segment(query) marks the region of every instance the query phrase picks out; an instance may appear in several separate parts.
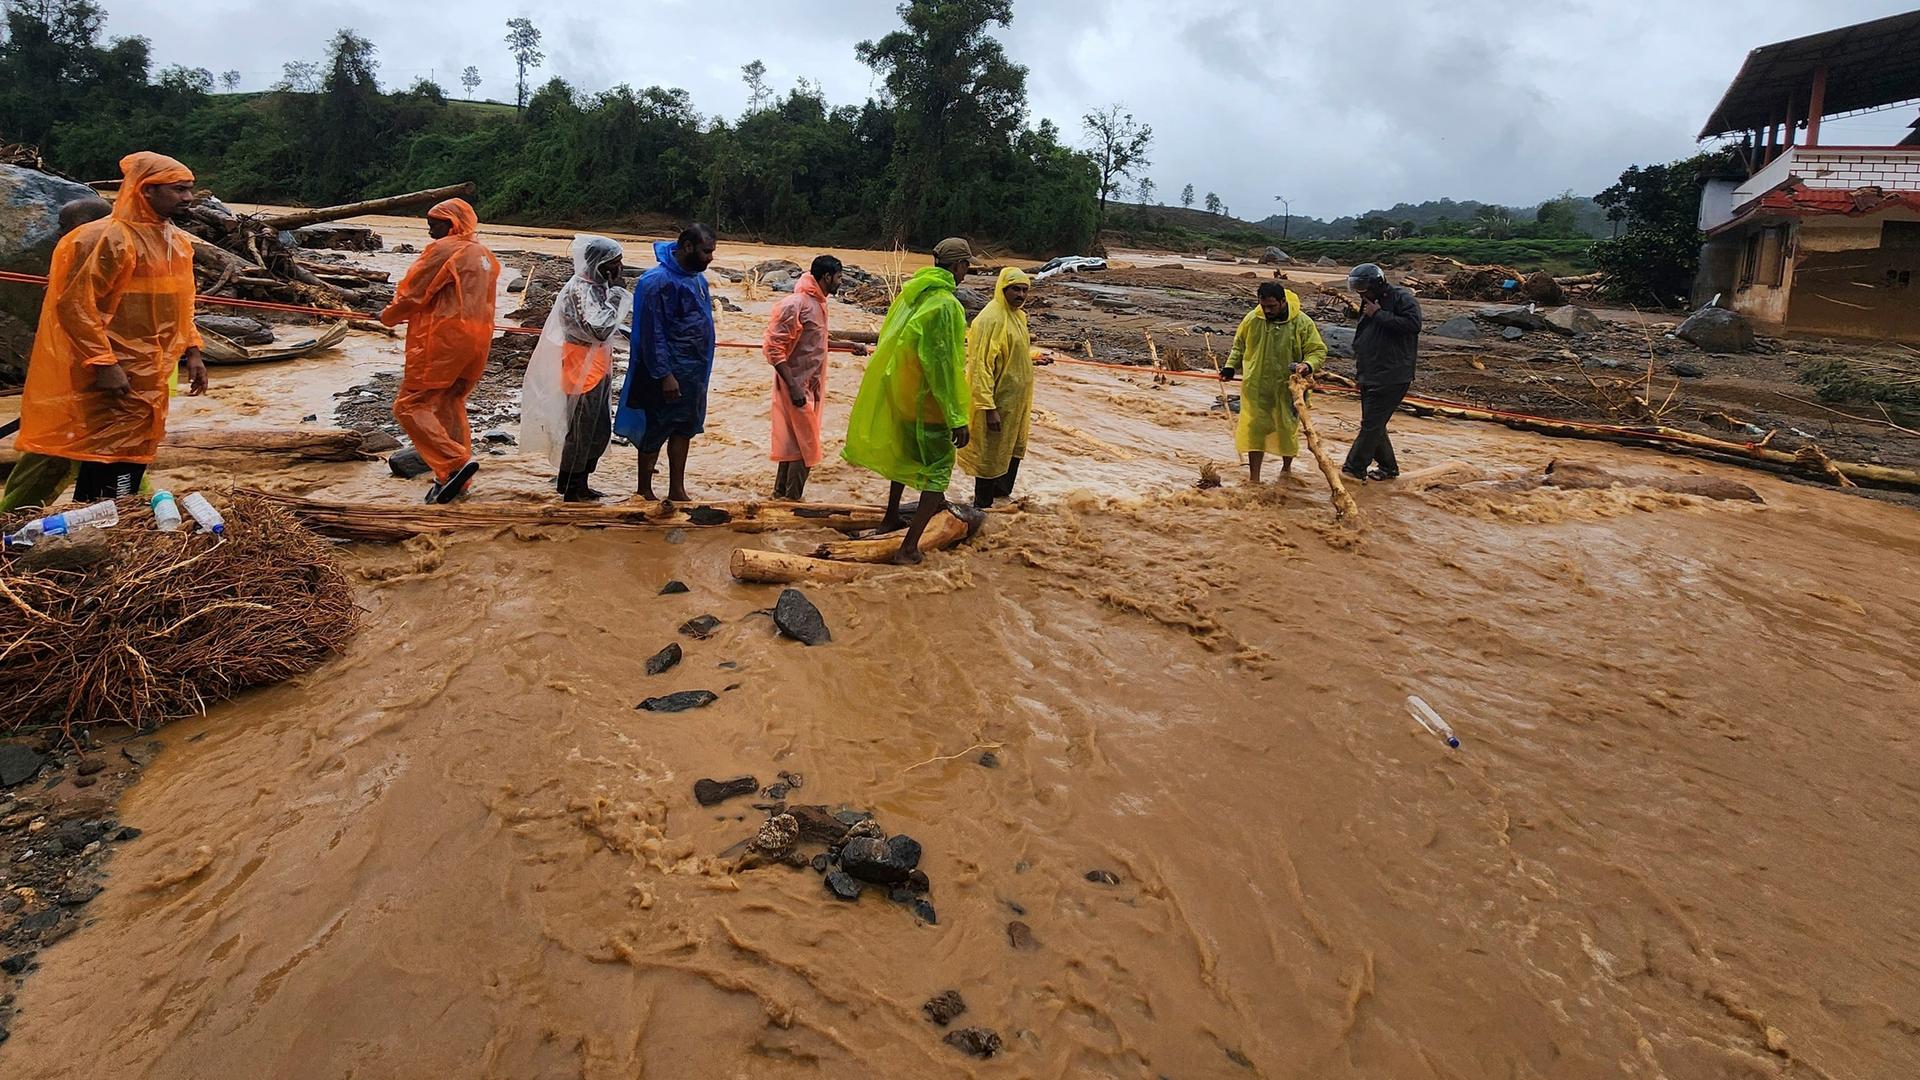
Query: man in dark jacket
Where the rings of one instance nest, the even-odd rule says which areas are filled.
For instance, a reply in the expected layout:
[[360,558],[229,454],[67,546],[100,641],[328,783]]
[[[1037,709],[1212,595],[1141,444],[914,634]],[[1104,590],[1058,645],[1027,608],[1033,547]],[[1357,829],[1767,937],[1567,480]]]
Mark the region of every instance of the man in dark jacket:
[[1361,426],[1341,471],[1353,480],[1394,479],[1400,472],[1387,429],[1389,421],[1407,393],[1414,377],[1422,313],[1411,290],[1389,284],[1379,266],[1369,263],[1356,266],[1349,275],[1349,285],[1362,298],[1361,317],[1353,342],[1362,412]]

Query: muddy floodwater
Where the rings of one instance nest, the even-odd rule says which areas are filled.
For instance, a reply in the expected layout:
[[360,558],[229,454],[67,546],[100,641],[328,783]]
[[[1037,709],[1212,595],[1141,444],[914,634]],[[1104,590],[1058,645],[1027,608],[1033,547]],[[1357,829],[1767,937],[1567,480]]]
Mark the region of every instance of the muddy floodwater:
[[[816,649],[778,638],[765,614],[779,591],[728,577],[735,546],[805,550],[820,534],[612,533],[530,528],[341,549],[366,608],[365,631],[339,661],[176,726],[118,814],[145,834],[117,853],[84,928],[41,954],[0,1059],[6,1077],[753,1077],[1819,1078],[1889,1080],[1920,1075],[1920,656],[1920,532],[1914,511],[1697,460],[1402,416],[1394,433],[1409,480],[1359,490],[1365,529],[1334,529],[1325,486],[1313,470],[1255,489],[1234,477],[1228,429],[1208,383],[1058,366],[1043,371],[1019,507],[995,514],[973,545],[851,585],[810,588],[835,638]],[[923,843],[936,924],[879,895],[841,903],[806,869],[730,871],[725,853],[758,826],[752,798],[699,807],[696,779],[803,775],[795,800],[864,809]],[[398,342],[357,332],[343,353],[273,368],[217,370],[211,399],[181,403],[184,418],[290,425],[398,361]],[[699,499],[764,496],[768,375],[756,353],[722,351],[708,436],[695,444],[691,488]],[[279,490],[399,503],[420,493],[372,463],[251,468],[240,480]],[[545,466],[513,450],[483,459],[475,500],[553,499]],[[979,1061],[946,1044],[920,1005],[950,988],[1005,1046]],[[1525,483],[1556,458],[1625,475],[1622,487],[1574,491]],[[881,482],[829,462],[808,493],[819,500],[877,501]],[[826,429],[836,456],[860,362],[836,356]],[[1740,481],[1765,501],[1713,500],[1658,489],[1676,475]],[[755,340],[767,306],[731,287],[722,340]],[[1338,454],[1357,429],[1357,408],[1332,398],[1315,413]],[[635,711],[643,697],[698,688],[720,698],[680,715]],[[1464,743],[1451,752],[1407,714],[1416,693],[1445,716]],[[631,492],[633,452],[615,447],[599,486]],[[677,640],[685,662],[650,678],[644,660]],[[703,613],[724,624],[704,642],[675,633]],[[1193,490],[1205,462],[1227,466],[1226,488]],[[748,266],[767,252],[722,246],[723,263]],[[871,328],[873,317],[835,305],[838,325]]]

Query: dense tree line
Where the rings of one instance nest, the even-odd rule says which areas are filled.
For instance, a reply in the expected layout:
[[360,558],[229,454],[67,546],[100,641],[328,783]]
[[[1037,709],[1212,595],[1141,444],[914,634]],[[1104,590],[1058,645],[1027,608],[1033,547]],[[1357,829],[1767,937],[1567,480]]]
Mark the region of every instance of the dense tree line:
[[656,214],[707,219],[725,232],[785,240],[848,244],[896,241],[922,246],[954,232],[1037,254],[1085,251],[1095,242],[1102,178],[1094,158],[1067,145],[1053,123],[1027,124],[1026,70],[1008,59],[992,31],[1012,18],[1011,0],[913,0],[900,6],[901,28],[854,50],[880,77],[885,93],[862,104],[833,106],[809,83],[780,96],[758,87],[746,113],[734,120],[701,116],[683,89],[621,86],[593,94],[554,78],[530,94],[523,109],[448,101],[442,89],[426,80],[400,91],[380,87],[377,46],[348,29],[333,37],[324,63],[289,63],[287,81],[267,93],[214,95],[214,73],[175,66],[157,70],[144,39],[106,39],[104,10],[89,0],[10,0],[0,49],[0,141],[36,145],[54,167],[89,180],[115,176],[118,158],[132,149],[156,149],[181,158],[221,197],[238,201],[330,203],[473,180],[483,216],[498,220],[582,223]]

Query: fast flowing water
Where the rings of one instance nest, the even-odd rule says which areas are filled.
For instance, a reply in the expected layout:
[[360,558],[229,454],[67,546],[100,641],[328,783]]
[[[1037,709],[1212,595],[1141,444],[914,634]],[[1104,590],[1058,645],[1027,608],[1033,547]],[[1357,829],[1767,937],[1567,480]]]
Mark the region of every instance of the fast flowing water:
[[[345,552],[367,606],[366,631],[339,662],[176,727],[121,812],[147,834],[118,853],[90,925],[42,955],[0,1067],[18,1077],[1672,1077],[1896,1078],[1920,1074],[1920,792],[1910,714],[1920,698],[1920,548],[1912,512],[1716,466],[1467,425],[1398,421],[1407,467],[1459,460],[1488,475],[1534,473],[1556,455],[1635,475],[1693,471],[1752,483],[1765,505],[1686,498],[1635,485],[1600,492],[1420,482],[1363,490],[1364,532],[1334,529],[1319,477],[1196,493],[1197,464],[1231,452],[1209,387],[1058,368],[1043,375],[1025,511],[995,515],[982,539],[922,569],[812,591],[836,638],[813,650],[778,638],[764,614],[776,590],[733,583],[725,564],[737,544],[800,549],[815,536],[604,534],[529,529]],[[750,800],[699,808],[695,779],[803,774],[795,800],[864,807],[924,844],[936,926],[877,896],[842,904],[807,870],[731,871],[723,853],[755,830]],[[772,483],[758,447],[768,385],[757,358],[733,353],[716,388],[713,435],[695,450],[696,493],[734,498]],[[946,1046],[919,1004],[949,988],[1007,1045],[984,1063]],[[302,408],[316,369],[233,375],[224,407]],[[373,465],[292,469],[261,483],[399,498]],[[513,456],[489,461],[477,499],[531,497],[542,467]],[[683,688],[719,692],[711,708],[673,716],[634,711],[641,698]],[[880,485],[845,466],[824,467],[817,497],[876,499]],[[1405,712],[1410,693],[1433,703],[1465,740],[1450,752]],[[673,639],[688,653],[676,671],[649,679],[641,662]],[[858,368],[839,369],[827,430],[841,430]],[[1333,400],[1319,421],[1342,450],[1356,414]],[[678,639],[676,626],[706,612],[725,622],[711,641]],[[392,363],[392,344],[360,342],[351,364]],[[632,483],[631,459],[614,450],[604,487]],[[751,333],[754,305],[721,332]]]

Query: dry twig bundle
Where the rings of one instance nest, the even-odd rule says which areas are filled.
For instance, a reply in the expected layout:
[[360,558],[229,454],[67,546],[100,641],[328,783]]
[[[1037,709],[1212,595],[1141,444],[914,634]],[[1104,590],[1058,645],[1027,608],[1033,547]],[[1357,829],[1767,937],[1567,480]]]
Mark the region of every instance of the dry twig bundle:
[[[243,492],[232,497],[226,536],[157,532],[138,498],[122,500],[122,524],[97,535],[105,558],[86,566],[39,566],[49,551],[35,548],[38,559],[9,558],[0,565],[0,702],[0,733],[39,723],[58,723],[70,735],[76,726],[121,722],[143,729],[196,713],[249,687],[275,683],[309,671],[346,644],[358,627],[351,587],[333,559],[329,544],[266,499]],[[29,519],[22,513],[4,521],[10,531]]]

